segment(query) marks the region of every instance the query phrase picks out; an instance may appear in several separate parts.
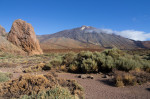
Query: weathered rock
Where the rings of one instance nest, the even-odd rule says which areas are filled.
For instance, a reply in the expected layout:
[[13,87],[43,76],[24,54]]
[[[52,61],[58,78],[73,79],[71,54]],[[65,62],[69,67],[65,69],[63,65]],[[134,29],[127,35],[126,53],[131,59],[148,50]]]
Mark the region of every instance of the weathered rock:
[[87,77],[87,78],[94,79],[94,76],[90,75],[88,76]]
[[78,78],[86,79],[88,77],[85,75],[79,75]]
[[4,28],[0,25],[0,34],[1,36],[5,36],[6,34],[6,32]]
[[87,78],[92,79],[93,79],[95,78],[91,75],[79,75],[78,78],[87,79]]
[[7,39],[15,45],[19,47],[30,55],[38,54],[42,54],[43,53],[40,47],[39,42],[36,37],[34,30],[34,29],[31,24],[27,23],[24,21],[20,19],[16,20],[15,20],[8,35]]
[[103,75],[102,79],[103,78],[109,78],[109,76],[107,75]]

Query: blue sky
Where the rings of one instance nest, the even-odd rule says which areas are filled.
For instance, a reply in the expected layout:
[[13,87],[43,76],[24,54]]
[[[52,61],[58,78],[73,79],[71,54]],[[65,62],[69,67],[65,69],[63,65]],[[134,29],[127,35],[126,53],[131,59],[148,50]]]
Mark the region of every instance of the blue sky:
[[[17,19],[21,19],[27,21],[27,22],[32,24],[34,28],[37,35],[48,34],[54,33],[65,29],[69,29],[82,26],[83,25],[91,26],[115,32],[117,34],[125,37],[137,40],[150,40],[150,0],[0,0],[0,11],[1,9],[0,18],[0,25],[1,25],[5,28],[8,33],[10,29],[13,21]],[[131,37],[130,35],[132,35],[132,38]],[[133,37],[136,36],[138,37]],[[143,36],[142,38],[140,37]]]

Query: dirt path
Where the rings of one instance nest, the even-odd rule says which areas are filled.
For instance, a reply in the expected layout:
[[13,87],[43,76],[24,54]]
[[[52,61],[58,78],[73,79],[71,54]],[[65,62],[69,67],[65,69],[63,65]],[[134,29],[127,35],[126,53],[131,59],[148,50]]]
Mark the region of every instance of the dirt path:
[[85,79],[77,78],[76,76],[80,75],[78,74],[63,73],[59,73],[58,76],[60,78],[70,79],[74,79],[83,86],[85,94],[86,99],[150,99],[150,84],[146,84],[139,86],[141,85],[126,87],[122,88],[118,88],[110,85],[107,80],[109,79],[100,77],[100,75],[93,74],[94,78],[95,79]]

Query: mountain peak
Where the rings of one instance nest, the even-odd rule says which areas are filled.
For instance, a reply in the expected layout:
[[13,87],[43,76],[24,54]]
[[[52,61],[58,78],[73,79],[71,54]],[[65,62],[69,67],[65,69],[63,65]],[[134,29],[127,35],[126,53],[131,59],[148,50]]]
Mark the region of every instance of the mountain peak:
[[79,28],[82,30],[91,28],[91,26],[88,26],[84,25]]

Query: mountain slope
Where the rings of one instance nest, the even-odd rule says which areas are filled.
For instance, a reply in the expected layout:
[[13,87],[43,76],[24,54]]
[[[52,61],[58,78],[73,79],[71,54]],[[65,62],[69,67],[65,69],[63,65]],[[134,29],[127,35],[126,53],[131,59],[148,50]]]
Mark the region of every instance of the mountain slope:
[[59,37],[57,38],[53,38],[45,40],[41,43],[41,48],[46,49],[75,49],[79,48],[77,49],[84,48],[89,48],[98,49],[102,47],[96,45],[85,43],[83,43],[73,39],[63,37]]
[[150,49],[150,41],[144,41],[142,42],[143,46],[144,46],[149,49]]
[[0,36],[5,36],[6,34],[6,32],[4,28],[0,25]]
[[[89,44],[95,46],[99,46],[100,49],[100,47],[109,48],[116,47],[120,49],[129,49],[140,48],[144,48],[144,46],[139,45],[141,44],[136,44],[134,40],[132,40],[113,34],[108,34],[103,31],[104,30],[94,28],[94,27],[87,26],[83,26],[81,27],[68,30],[61,31],[50,35],[44,35],[38,36],[38,38],[40,41],[41,45],[42,45],[46,44],[47,47],[52,45],[52,39],[57,38],[64,38],[62,39],[67,41],[66,42],[70,42],[72,41],[69,41],[70,39],[76,41],[74,42],[78,42],[82,43],[81,45],[78,43],[73,43],[72,48],[76,47],[74,46],[79,46],[83,47],[84,44]],[[60,47],[62,44],[63,46],[65,42],[62,41],[60,41],[59,43]],[[56,43],[54,42],[53,42],[54,45]],[[69,45],[67,44],[66,44],[67,46]],[[65,38],[67,39],[64,39]]]
[[23,50],[14,45],[5,38],[6,37],[0,36],[0,51],[11,53],[25,55],[26,54]]

